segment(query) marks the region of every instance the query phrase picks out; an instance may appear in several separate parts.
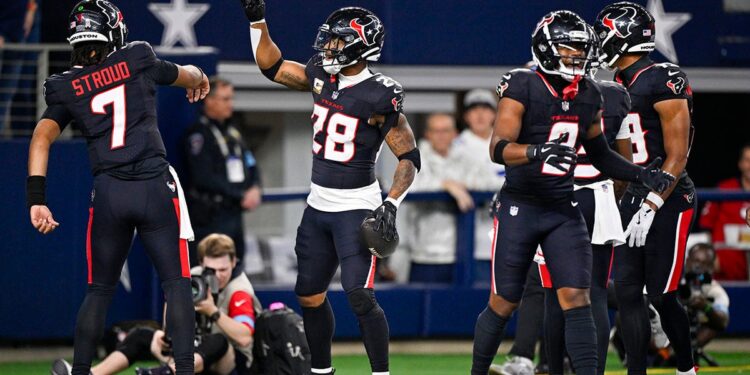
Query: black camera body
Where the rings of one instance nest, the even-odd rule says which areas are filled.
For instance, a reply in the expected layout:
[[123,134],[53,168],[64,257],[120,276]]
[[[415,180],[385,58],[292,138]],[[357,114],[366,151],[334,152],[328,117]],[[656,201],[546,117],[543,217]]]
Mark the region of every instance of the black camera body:
[[207,298],[209,292],[216,294],[219,290],[219,282],[214,269],[205,267],[200,275],[195,275],[191,277],[191,286],[193,303],[197,304]]
[[712,283],[712,274],[709,272],[705,272],[687,271],[685,274],[678,287],[678,295],[683,302],[687,302],[692,296],[699,296],[703,294],[703,286]]

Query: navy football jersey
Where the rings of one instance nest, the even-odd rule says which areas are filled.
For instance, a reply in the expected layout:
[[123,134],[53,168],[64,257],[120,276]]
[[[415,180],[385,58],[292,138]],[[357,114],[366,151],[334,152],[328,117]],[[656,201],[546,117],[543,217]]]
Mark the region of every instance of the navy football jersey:
[[[562,90],[558,91],[542,73],[527,69],[516,69],[504,75],[496,90],[499,98],[511,98],[523,104],[525,109],[519,136],[516,142],[520,144],[541,144],[558,138],[564,134],[568,134],[563,144],[579,149],[602,104],[602,97],[598,85],[592,80],[584,77],[578,84],[578,92],[572,100],[564,100]],[[502,191],[518,196],[526,196],[535,200],[558,200],[572,195],[574,178],[573,173],[575,165],[570,166],[568,171],[564,172],[541,161],[533,161],[526,164],[515,166],[506,166],[506,180]]]
[[[629,137],[629,130],[623,121],[629,113],[631,106],[631,101],[628,92],[621,84],[611,81],[596,81],[599,87],[604,101],[601,124],[604,135],[610,147],[614,149],[618,134],[627,132]],[[574,174],[576,184],[580,185],[584,185],[608,179],[609,178],[591,164],[591,162],[586,154],[585,150],[582,145],[578,152],[578,158],[576,168]]]
[[[312,119],[313,131],[313,152],[312,183],[326,188],[343,189],[353,189],[368,186],[375,182],[374,166],[385,136],[391,128],[397,124],[402,108],[404,93],[402,86],[394,80],[379,73],[375,73],[367,79],[352,86],[339,89],[337,78],[325,72],[322,67],[315,64],[319,56],[315,56],[308,63],[305,70],[314,100]],[[383,125],[369,125],[368,120],[375,114],[384,115],[386,120]]]
[[[648,57],[644,57],[623,71],[618,71],[614,77],[626,87],[632,100],[632,108],[626,119],[631,131],[631,140],[633,144],[633,163],[645,165],[651,162],[654,158],[659,157],[666,161],[666,155],[660,118],[654,107],[655,103],[665,100],[676,99],[686,99],[692,116],[693,101],[691,88],[687,77],[679,66],[669,63],[655,64]],[[693,191],[694,186],[688,175],[686,170],[684,170],[675,189],[677,194],[688,194]],[[645,196],[649,189],[639,184],[630,184],[629,190],[639,196]],[[691,124],[689,143],[692,143],[693,129]]]
[[63,129],[72,119],[86,139],[92,171],[94,175],[104,172],[125,179],[147,179],[163,173],[168,167],[165,148],[157,124],[155,89],[157,84],[171,84],[176,80],[178,72],[175,65],[158,59],[150,45],[145,42],[132,42],[123,48],[113,52],[100,64],[83,67],[78,65],[63,73],[50,76],[44,83],[44,95],[48,107],[43,117],[55,120]]

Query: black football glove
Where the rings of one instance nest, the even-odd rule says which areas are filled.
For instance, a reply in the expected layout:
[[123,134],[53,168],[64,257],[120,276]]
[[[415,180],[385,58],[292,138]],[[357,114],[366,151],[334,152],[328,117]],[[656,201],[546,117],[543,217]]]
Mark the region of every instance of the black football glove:
[[638,177],[638,181],[642,183],[651,190],[661,193],[670,187],[675,180],[675,176],[658,168],[662,165],[662,157],[657,157],[648,165],[642,169]]
[[[527,148],[526,155],[530,161],[539,160],[563,172],[568,172],[570,169],[570,165],[576,162],[577,158],[576,150],[569,146],[561,144],[567,138],[568,134],[564,133],[557,139],[541,144],[531,145]],[[561,164],[568,164],[567,168]]]
[[251,22],[256,22],[264,19],[265,15],[265,4],[264,0],[240,0],[247,18]]
[[398,237],[396,229],[396,218],[397,208],[391,202],[385,201],[382,205],[370,213],[366,219],[375,219],[374,230],[380,233],[383,240],[387,241],[391,241]]

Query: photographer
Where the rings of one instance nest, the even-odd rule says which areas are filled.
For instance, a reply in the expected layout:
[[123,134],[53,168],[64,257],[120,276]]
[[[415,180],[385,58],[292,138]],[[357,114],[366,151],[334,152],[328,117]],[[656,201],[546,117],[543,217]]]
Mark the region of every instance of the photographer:
[[[691,320],[691,331],[694,335],[694,350],[705,359],[702,349],[714,338],[727,327],[729,320],[729,298],[723,287],[713,278],[714,266],[716,256],[714,248],[709,244],[702,243],[694,245],[689,251],[684,277],[680,282],[679,293],[682,302],[688,309],[688,314]],[[696,356],[696,361],[700,357]]]
[[[249,373],[252,362],[253,337],[256,313],[261,312],[261,306],[255,297],[253,288],[245,274],[239,271],[233,272],[237,262],[234,245],[231,238],[222,234],[210,234],[198,244],[198,254],[200,266],[191,269],[196,319],[196,345],[194,357],[196,373],[217,374],[228,374],[235,370],[240,375]],[[100,363],[91,369],[92,375],[106,375],[115,374],[126,369],[137,361],[156,359],[166,365],[151,369],[139,369],[135,372],[140,375],[151,375],[172,374],[174,370],[174,362],[171,357],[169,333],[162,330],[155,330],[151,328],[136,328],[131,330],[115,351],[110,354]],[[70,375],[70,366],[64,360],[60,359],[53,364],[54,375]]]

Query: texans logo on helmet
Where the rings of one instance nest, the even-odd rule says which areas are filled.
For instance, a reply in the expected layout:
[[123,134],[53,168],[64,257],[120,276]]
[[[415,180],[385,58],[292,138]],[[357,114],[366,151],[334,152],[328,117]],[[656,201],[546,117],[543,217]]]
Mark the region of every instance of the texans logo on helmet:
[[666,86],[671,89],[672,92],[676,95],[680,94],[684,88],[685,86],[685,79],[682,77],[676,77],[675,79],[668,81],[667,80]]
[[357,18],[350,21],[350,27],[356,31],[361,39],[365,45],[369,46],[375,43],[376,36],[382,32],[382,26],[379,21],[375,18],[371,16],[367,16],[365,20],[369,22],[362,24],[358,22],[362,19]]
[[[631,31],[630,29],[634,23],[634,18],[637,13],[636,9],[632,7],[624,7],[620,9],[624,12],[623,13],[612,18],[612,13],[607,14],[602,20],[602,24],[611,30],[614,31],[617,36],[621,38],[625,38],[631,35]],[[600,35],[600,38],[604,39],[607,35]]]
[[113,6],[110,2],[97,0],[96,4],[102,11],[107,18],[107,25],[112,28],[115,28],[122,20],[122,13]]
[[555,15],[553,13],[552,15],[541,20],[537,25],[532,35],[536,35],[538,31],[544,27],[546,25],[548,25],[552,23],[554,19]]

